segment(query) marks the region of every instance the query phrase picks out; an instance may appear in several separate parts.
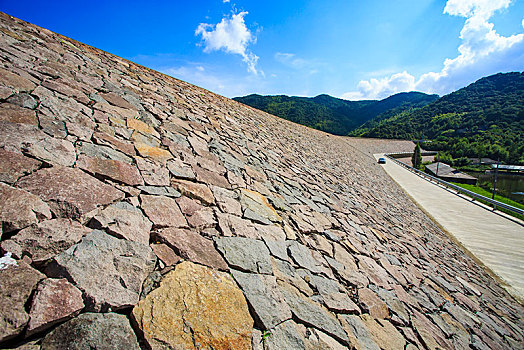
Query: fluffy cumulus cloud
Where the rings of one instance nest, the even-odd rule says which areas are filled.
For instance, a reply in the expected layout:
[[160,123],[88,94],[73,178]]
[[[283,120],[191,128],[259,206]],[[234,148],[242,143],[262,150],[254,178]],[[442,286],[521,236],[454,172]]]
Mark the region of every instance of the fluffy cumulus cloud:
[[506,37],[495,32],[494,25],[488,21],[496,11],[508,8],[512,0],[448,0],[444,10],[445,14],[464,17],[466,20],[460,34],[461,44],[458,49],[460,55],[451,59],[445,59],[441,72],[429,72],[422,75],[417,79],[407,72],[398,73],[381,79],[372,79],[368,81],[361,81],[358,85],[358,90],[344,94],[343,97],[348,99],[383,98],[398,92],[415,90],[443,95],[466,85],[484,76],[501,72],[516,70],[522,70],[524,59],[524,34],[518,34]]
[[228,53],[240,55],[249,68],[247,70],[255,74],[262,73],[256,67],[259,57],[253,53],[248,48],[249,45],[256,42],[256,38],[246,26],[244,16],[249,13],[245,11],[239,13],[224,17],[221,22],[215,25],[204,23],[200,23],[195,32],[195,35],[200,35],[202,39],[204,47],[204,52],[209,52],[222,50]]

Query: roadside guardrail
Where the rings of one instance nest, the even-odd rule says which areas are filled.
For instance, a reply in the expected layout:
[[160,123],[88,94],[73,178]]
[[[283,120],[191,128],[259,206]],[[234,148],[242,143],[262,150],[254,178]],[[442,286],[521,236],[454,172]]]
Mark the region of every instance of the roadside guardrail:
[[[457,186],[421,171],[401,162],[394,158],[396,156],[401,155],[397,153],[390,153],[385,155],[386,157],[421,177],[431,182],[433,181],[443,186],[464,194],[473,198],[474,199],[478,199],[487,202],[492,205],[495,211],[499,207],[524,216],[524,210],[512,206],[492,199],[478,194],[474,192],[465,189],[461,187]],[[406,155],[409,153],[402,153],[402,155]]]

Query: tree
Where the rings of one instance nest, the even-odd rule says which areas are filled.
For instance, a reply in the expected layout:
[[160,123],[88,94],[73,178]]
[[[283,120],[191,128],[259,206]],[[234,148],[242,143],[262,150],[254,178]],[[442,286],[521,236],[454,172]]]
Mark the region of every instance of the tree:
[[422,161],[421,150],[418,142],[416,144],[412,158],[412,164],[414,168],[418,169],[421,167]]

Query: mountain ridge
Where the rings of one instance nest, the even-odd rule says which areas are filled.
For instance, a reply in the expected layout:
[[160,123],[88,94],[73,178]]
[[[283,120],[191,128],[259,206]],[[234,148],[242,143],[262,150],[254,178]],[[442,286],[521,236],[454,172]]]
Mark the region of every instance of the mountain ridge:
[[256,94],[232,98],[234,100],[294,122],[337,135],[345,135],[367,121],[391,110],[402,111],[406,109],[420,107],[437,99],[438,95],[430,95],[418,92],[405,92],[393,95],[383,100],[372,100],[350,101],[323,94],[313,97],[305,97],[281,95],[268,95],[264,96]]
[[425,148],[435,150],[443,150],[449,152],[454,158],[465,157],[488,157],[515,164],[524,163],[524,72],[507,72],[484,77],[465,87],[444,96],[422,108],[403,112],[384,118],[371,120],[352,132],[352,136],[404,139],[431,139],[432,143],[426,143]]

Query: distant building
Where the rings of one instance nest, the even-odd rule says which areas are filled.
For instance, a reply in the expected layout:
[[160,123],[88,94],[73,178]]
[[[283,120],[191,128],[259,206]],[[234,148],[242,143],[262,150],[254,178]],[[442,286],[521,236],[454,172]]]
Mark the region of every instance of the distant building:
[[[434,163],[426,165],[426,168],[430,174],[448,182],[453,182],[460,183],[476,185],[477,179],[467,174],[461,172],[453,168],[446,164],[441,162],[436,162],[438,163]],[[438,175],[437,172],[437,167],[438,169]]]
[[496,164],[492,164],[492,168],[491,172],[493,172],[497,169],[499,170],[497,171],[511,172],[515,172],[520,173],[524,172],[524,166],[514,165],[503,165],[499,164],[498,167]]
[[494,164],[498,163],[497,162],[497,161],[490,158],[468,158],[470,162],[471,165]]

